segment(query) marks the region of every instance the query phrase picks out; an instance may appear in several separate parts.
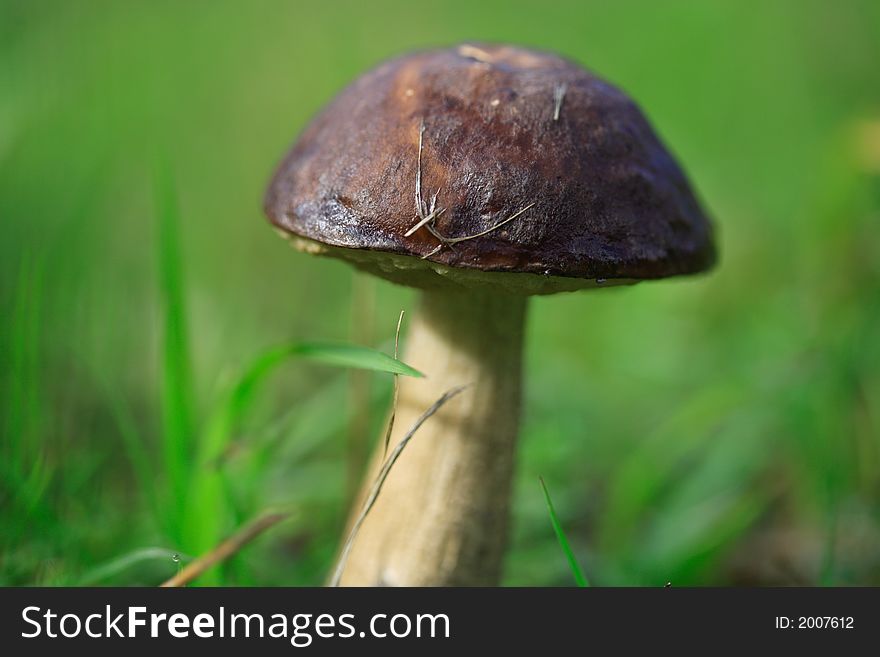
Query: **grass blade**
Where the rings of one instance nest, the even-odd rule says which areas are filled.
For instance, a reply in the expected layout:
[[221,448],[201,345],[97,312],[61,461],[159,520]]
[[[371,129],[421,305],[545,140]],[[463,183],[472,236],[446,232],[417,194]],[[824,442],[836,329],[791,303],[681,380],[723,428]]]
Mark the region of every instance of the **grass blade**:
[[372,349],[355,345],[328,343],[303,343],[287,347],[287,355],[300,357],[329,365],[383,372],[420,378],[423,374],[405,363],[382,352]]
[[589,583],[578,563],[562,528],[555,510],[547,487],[542,477],[538,477],[542,488],[548,510],[553,528],[559,543],[567,559],[574,578],[576,583],[580,587],[588,587]]
[[40,445],[39,427],[41,415],[40,392],[40,371],[39,352],[40,348],[41,306],[43,294],[43,260],[25,253],[19,266],[19,272],[14,294],[9,345],[3,345],[4,359],[8,358],[11,369],[9,396],[6,403],[4,427],[8,452],[5,456],[20,477],[25,477],[33,461],[37,457]]
[[[210,417],[205,430],[200,436],[196,465],[187,497],[185,537],[181,544],[190,550],[201,554],[216,545],[222,534],[225,518],[223,473],[220,464],[226,449],[252,406],[261,385],[280,365],[292,359],[302,358],[328,365],[394,373],[412,376],[423,376],[420,372],[402,362],[374,349],[352,345],[327,343],[295,343],[270,349],[257,357],[243,373]],[[203,583],[215,584],[216,570],[212,569],[199,580]]]
[[400,361],[374,349],[353,345],[325,343],[296,343],[269,349],[254,360],[237,381],[209,424],[208,436],[204,442],[200,462],[209,462],[220,457],[229,438],[248,410],[260,385],[278,367],[290,359],[302,358],[333,366],[370,370],[417,377],[423,376],[420,372]]
[[150,561],[163,561],[170,564],[174,562],[175,557],[186,561],[190,559],[165,548],[151,547],[138,549],[114,559],[89,571],[80,578],[77,586],[92,586],[100,582],[108,580],[133,567]]
[[[393,378],[393,390],[391,411],[384,439],[383,458],[387,453],[393,429],[397,410],[397,406],[399,394],[399,380],[396,373]],[[399,339],[401,327],[405,311],[401,310],[398,320],[395,336],[394,351],[394,359],[397,360],[399,352]]]
[[123,396],[114,388],[103,381],[100,377],[96,377],[105,391],[104,395],[107,400],[109,409],[115,423],[118,435],[122,442],[123,450],[129,461],[139,489],[146,501],[155,520],[161,523],[161,509],[156,489],[157,480],[150,454],[143,436],[132,413]]
[[[159,278],[164,323],[163,327],[162,370],[162,415],[163,457],[173,501],[169,508],[176,509],[182,508],[188,480],[193,421],[192,404],[193,388],[190,367],[190,356],[187,336],[186,313],[179,238],[180,217],[172,177],[167,166],[158,166],[156,172],[154,192],[158,225],[158,246]],[[176,514],[169,520],[170,528],[175,541],[179,542],[183,519]]]
[[[362,474],[368,463],[370,442],[372,411],[370,400],[372,380],[370,372],[360,369],[348,370],[348,384],[347,403],[350,410],[346,434],[345,469],[346,473],[345,498],[349,502],[355,498]],[[373,331],[376,283],[374,277],[364,272],[354,271],[351,277],[351,286],[349,332],[349,341],[354,344],[371,344],[373,340]]]
[[[7,526],[0,534],[0,549],[8,545],[14,545],[36,523],[32,513],[39,507],[41,512],[39,520],[54,519],[54,513],[45,502],[45,494],[53,476],[53,469],[45,454],[43,430],[46,412],[42,395],[41,366],[42,306],[44,299],[44,258],[25,253],[20,261],[18,276],[13,293],[11,317],[8,338],[0,329],[0,370],[9,366],[9,391],[0,397],[0,484],[0,508],[6,501],[10,508]],[[0,386],[4,382],[0,376]]]

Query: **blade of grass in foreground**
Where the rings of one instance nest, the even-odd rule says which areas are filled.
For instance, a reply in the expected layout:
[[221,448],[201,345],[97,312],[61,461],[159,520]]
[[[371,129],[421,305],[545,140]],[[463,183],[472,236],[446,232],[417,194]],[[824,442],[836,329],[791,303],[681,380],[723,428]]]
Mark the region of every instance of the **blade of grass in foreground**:
[[129,461],[140,491],[148,506],[155,521],[161,525],[162,521],[161,508],[161,501],[157,495],[157,490],[158,481],[145,440],[129,407],[121,393],[111,385],[105,382],[100,374],[95,374],[94,377],[104,389],[104,397],[115,423],[116,430],[122,444],[123,450]]
[[4,335],[0,334],[0,354],[8,363],[10,370],[8,397],[0,399],[0,507],[3,500],[11,502],[3,531],[0,535],[0,552],[7,545],[15,545],[28,527],[54,518],[54,513],[46,502],[45,495],[53,474],[44,450],[41,429],[44,424],[45,411],[42,396],[40,357],[41,314],[44,292],[44,259],[25,253],[22,258],[14,291],[12,314],[7,344]]
[[588,587],[589,583],[581,569],[576,559],[565,534],[562,528],[552,502],[549,492],[542,476],[538,478],[540,482],[548,509],[552,525],[561,548],[565,554],[576,583],[580,587]]
[[[183,544],[187,549],[201,554],[214,547],[220,539],[225,525],[226,508],[223,502],[223,472],[219,464],[226,450],[253,404],[261,385],[279,366],[293,359],[301,358],[332,366],[370,370],[417,377],[423,376],[420,372],[400,361],[374,349],[346,344],[316,343],[294,343],[270,349],[259,355],[245,370],[210,416],[204,432],[199,438],[198,454],[191,488],[187,496],[186,526]],[[203,584],[220,584],[216,566],[200,574],[199,581]]]
[[255,359],[236,382],[226,399],[217,410],[208,425],[209,429],[202,445],[200,463],[210,462],[220,456],[230,436],[249,408],[260,385],[276,368],[291,359],[300,358],[338,367],[369,370],[422,378],[422,373],[397,359],[377,350],[356,345],[308,342],[284,345],[267,350]]
[[11,371],[8,402],[5,409],[4,428],[9,451],[3,455],[19,477],[25,478],[41,444],[38,432],[41,414],[40,403],[40,368],[39,364],[40,314],[43,291],[43,261],[25,252],[19,265],[19,271],[14,293],[9,345],[0,345],[7,354]]
[[182,556],[168,549],[157,547],[149,547],[135,550],[116,558],[85,573],[76,584],[80,586],[92,586],[100,582],[111,579],[132,568],[148,562],[158,561],[169,564],[169,569],[172,564],[191,560],[190,556]]
[[297,356],[319,362],[324,364],[404,375],[414,377],[424,377],[422,373],[403,362],[382,352],[372,349],[355,345],[324,343],[301,343],[282,348],[284,355]]
[[[183,284],[179,238],[180,217],[172,178],[168,165],[161,161],[156,170],[154,196],[157,211],[159,279],[162,301],[163,320],[162,375],[162,428],[164,468],[168,475],[172,500],[171,509],[179,509],[186,493],[190,460],[189,447],[193,441],[192,384],[186,318],[186,308]],[[172,535],[179,541],[184,520],[178,513],[172,512],[168,522]]]

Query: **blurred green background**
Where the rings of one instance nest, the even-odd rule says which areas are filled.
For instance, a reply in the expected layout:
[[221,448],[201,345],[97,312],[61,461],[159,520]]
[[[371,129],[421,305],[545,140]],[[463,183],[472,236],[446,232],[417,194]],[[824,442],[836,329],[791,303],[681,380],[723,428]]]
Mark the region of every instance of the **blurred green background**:
[[[569,585],[572,577],[554,537],[537,479],[543,474],[575,551],[592,582],[602,585],[880,584],[880,3],[851,1],[389,2],[101,2],[0,2],[0,584],[157,584],[178,569],[170,555],[196,556],[265,508],[286,508],[294,515],[200,581],[207,584],[320,585],[333,559],[359,454],[380,434],[390,397],[391,379],[296,362],[274,373],[242,414],[223,426],[230,387],[264,349],[296,340],[343,340],[389,350],[399,309],[412,309],[412,292],[353,274],[345,265],[294,253],[268,226],[261,213],[262,191],[277,161],[310,117],[348,81],[384,58],[410,49],[468,40],[509,41],[561,51],[616,83],[636,98],[683,164],[717,222],[722,261],[709,276],[533,300],[529,325],[525,415],[514,506],[515,528],[505,583],[512,585]],[[190,458],[206,435],[222,442],[223,456],[204,465]]]

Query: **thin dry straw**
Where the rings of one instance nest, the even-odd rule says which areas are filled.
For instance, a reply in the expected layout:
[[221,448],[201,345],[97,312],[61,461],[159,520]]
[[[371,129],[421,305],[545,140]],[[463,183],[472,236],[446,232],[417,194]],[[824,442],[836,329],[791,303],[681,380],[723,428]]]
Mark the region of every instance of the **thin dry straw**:
[[278,512],[264,515],[247,524],[208,553],[197,558],[176,574],[159,586],[163,587],[182,587],[195,579],[208,569],[233,555],[258,536],[282,520],[288,517],[289,513]]
[[425,130],[424,121],[421,121],[419,131],[419,138],[417,162],[417,170],[415,190],[415,205],[417,214],[419,218],[424,219],[428,214],[432,214],[434,209],[438,192],[434,194],[432,199],[431,210],[429,211],[421,195],[421,180],[422,176],[421,165],[421,158],[423,146],[423,135]]
[[487,229],[478,233],[462,237],[448,238],[444,237],[443,240],[447,245],[457,244],[457,243],[477,238],[485,235],[496,230],[511,221],[517,218],[536,204],[536,202],[532,202],[517,212]]
[[[391,412],[384,440],[384,445],[383,458],[387,453],[390,439],[395,421],[399,391],[399,376],[395,373],[393,376],[393,395]],[[398,359],[399,338],[402,322],[404,317],[405,311],[401,310],[398,321],[395,336],[394,359]]]
[[567,91],[567,84],[561,83],[554,88],[554,107],[553,120],[558,121],[565,95]]
[[[533,202],[512,215],[489,228],[476,234],[460,237],[448,238],[439,233],[434,226],[434,221],[445,212],[447,208],[438,208],[436,203],[441,187],[431,196],[429,205],[422,199],[422,164],[423,136],[425,131],[424,120],[419,125],[419,134],[415,188],[415,204],[416,214],[419,221],[403,235],[408,238],[423,227],[431,233],[441,244],[421,258],[426,259],[436,254],[445,246],[453,249],[454,244],[484,236],[496,230],[521,215],[536,204]],[[563,84],[556,87],[554,91],[555,106],[554,111],[554,120],[557,120],[567,86]]]
[[445,212],[445,208],[441,208],[438,210],[432,211],[426,215],[415,225],[404,234],[405,237],[409,237],[423,227],[430,223],[436,218],[440,216]]
[[338,587],[353,545],[361,526],[372,508],[390,471],[402,452],[419,428],[446,403],[467,388],[467,384],[448,390],[422,414],[403,438],[396,446],[381,468],[359,515],[352,527],[341,552],[338,564],[329,583],[330,587]]

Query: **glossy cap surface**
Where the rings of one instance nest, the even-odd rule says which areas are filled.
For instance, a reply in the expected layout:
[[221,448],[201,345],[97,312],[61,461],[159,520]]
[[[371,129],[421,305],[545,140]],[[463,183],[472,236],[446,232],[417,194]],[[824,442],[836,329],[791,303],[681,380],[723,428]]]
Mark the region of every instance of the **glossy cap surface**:
[[680,167],[656,136],[638,107],[624,93],[577,65],[559,56],[510,46],[462,45],[454,48],[417,53],[393,59],[368,72],[342,91],[306,128],[279,167],[265,196],[265,209],[272,222],[303,249],[348,259],[363,268],[402,284],[429,287],[437,274],[464,284],[489,281],[483,273],[538,274],[543,284],[526,276],[506,277],[515,289],[525,280],[524,293],[544,293],[586,286],[596,279],[624,282],[696,273],[709,268],[715,260],[711,226]]

